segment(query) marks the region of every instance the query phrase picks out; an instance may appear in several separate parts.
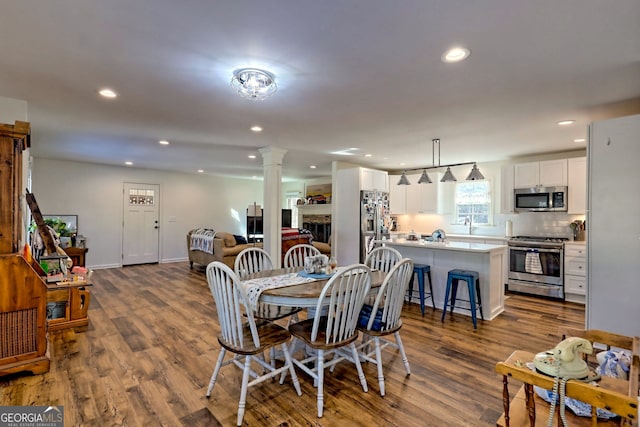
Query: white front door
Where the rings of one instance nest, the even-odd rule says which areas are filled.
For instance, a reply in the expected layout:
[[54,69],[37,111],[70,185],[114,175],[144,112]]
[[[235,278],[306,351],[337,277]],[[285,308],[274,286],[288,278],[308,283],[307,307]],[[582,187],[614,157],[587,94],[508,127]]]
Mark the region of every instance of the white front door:
[[123,265],[150,263],[157,263],[159,259],[159,185],[151,184],[124,183],[123,248]]

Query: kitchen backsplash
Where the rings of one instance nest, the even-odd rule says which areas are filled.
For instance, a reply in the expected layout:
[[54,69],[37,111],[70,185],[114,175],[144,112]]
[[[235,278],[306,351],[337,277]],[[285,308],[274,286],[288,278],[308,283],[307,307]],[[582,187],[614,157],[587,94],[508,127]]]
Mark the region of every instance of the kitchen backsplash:
[[[542,236],[565,237],[572,239],[572,231],[569,224],[576,219],[585,220],[584,215],[572,215],[548,212],[549,213],[539,212],[535,213],[503,214],[494,215],[494,226],[481,225],[479,226],[473,225],[472,235],[504,237],[506,229],[506,221],[510,220],[512,223],[513,235],[530,236]],[[468,234],[468,226],[460,224],[453,224],[453,215],[443,215],[433,214],[427,215],[420,214],[416,215],[397,215],[398,221],[398,232],[403,233],[412,231],[429,236],[435,229],[441,229],[450,234]]]

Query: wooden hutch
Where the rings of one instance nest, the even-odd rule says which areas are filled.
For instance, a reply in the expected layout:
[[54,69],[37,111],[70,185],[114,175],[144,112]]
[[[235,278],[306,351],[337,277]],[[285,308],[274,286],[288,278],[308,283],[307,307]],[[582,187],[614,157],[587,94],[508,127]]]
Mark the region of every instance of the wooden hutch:
[[46,318],[47,290],[45,283],[27,260],[19,255],[22,233],[22,209],[21,201],[24,189],[22,183],[22,152],[29,147],[30,123],[16,121],[14,125],[0,124],[0,201],[0,272],[0,350],[0,376],[23,371],[30,371],[35,374],[48,372],[50,363],[47,351],[47,322]]

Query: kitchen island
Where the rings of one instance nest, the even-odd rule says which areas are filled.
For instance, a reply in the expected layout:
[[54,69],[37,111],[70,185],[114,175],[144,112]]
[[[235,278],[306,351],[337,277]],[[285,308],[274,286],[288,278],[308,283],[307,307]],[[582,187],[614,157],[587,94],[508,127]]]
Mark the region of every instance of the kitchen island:
[[[485,320],[491,320],[504,311],[504,285],[503,275],[507,246],[480,243],[458,242],[429,242],[422,240],[414,241],[399,238],[388,240],[380,240],[376,243],[396,248],[405,257],[412,259],[417,264],[426,264],[430,266],[433,285],[434,300],[437,308],[443,309],[448,271],[454,269],[460,269],[478,271],[480,280],[480,289],[484,316]],[[468,294],[466,286],[458,286],[458,296],[463,299],[468,299]],[[454,312],[469,315],[470,311],[455,309]]]

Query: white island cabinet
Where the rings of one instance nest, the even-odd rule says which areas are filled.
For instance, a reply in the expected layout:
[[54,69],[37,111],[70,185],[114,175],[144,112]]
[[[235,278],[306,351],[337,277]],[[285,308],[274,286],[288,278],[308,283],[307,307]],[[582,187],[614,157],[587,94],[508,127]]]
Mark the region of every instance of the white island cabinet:
[[[457,242],[450,242],[442,243],[418,241],[409,241],[405,239],[380,240],[378,243],[393,247],[399,251],[403,256],[411,259],[418,264],[426,264],[430,266],[433,284],[434,300],[437,307],[441,310],[444,305],[447,277],[449,270],[458,269],[472,270],[479,272],[481,298],[485,320],[491,320],[504,311],[504,290],[503,275],[505,255],[508,246],[479,243]],[[460,298],[466,299],[467,291],[465,286],[459,285],[458,292]],[[470,311],[454,309],[454,312],[469,315]]]

